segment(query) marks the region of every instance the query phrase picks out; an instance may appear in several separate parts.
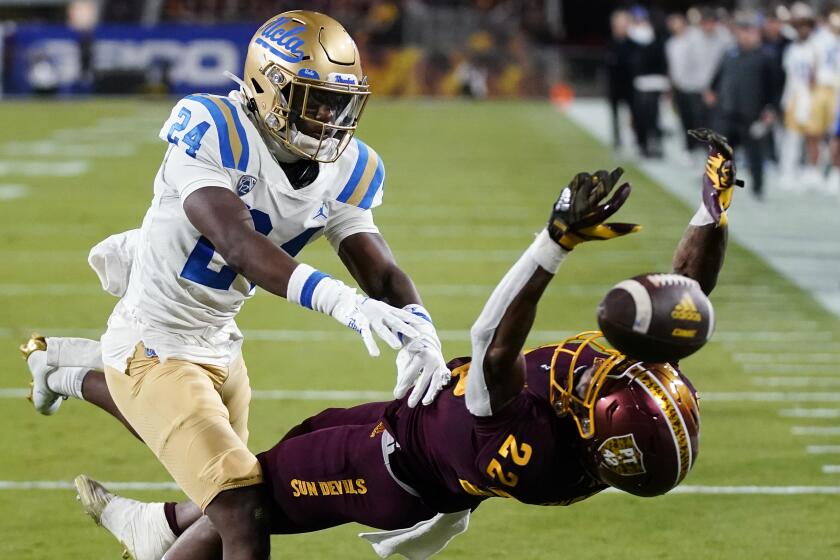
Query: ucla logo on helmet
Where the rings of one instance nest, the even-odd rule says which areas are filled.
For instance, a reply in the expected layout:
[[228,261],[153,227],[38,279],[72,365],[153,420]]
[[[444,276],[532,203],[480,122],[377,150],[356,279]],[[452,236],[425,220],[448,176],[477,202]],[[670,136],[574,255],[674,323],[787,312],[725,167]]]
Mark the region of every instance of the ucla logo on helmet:
[[247,194],[256,186],[257,180],[255,177],[248,175],[243,175],[239,180],[237,186],[237,194],[241,197]]
[[291,63],[301,62],[304,57],[304,51],[302,50],[305,44],[304,38],[297,36],[306,29],[305,25],[298,25],[287,29],[283,27],[294,20],[290,18],[286,17],[280,17],[263,28],[256,42],[284,60]]
[[309,68],[303,68],[298,71],[298,76],[305,79],[320,80],[320,75],[316,70]]

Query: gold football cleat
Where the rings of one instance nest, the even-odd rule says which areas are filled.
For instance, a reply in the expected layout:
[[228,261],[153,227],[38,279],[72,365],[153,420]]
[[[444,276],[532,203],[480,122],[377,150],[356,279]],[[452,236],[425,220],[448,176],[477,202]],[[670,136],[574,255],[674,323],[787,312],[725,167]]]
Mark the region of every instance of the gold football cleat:
[[30,337],[25,343],[20,345],[19,349],[23,356],[23,360],[27,360],[32,353],[36,351],[46,351],[47,347],[45,337],[36,332],[33,332]]
[[[24,360],[28,360],[29,356],[36,351],[46,351],[47,347],[45,337],[36,332],[33,332],[28,340],[19,346],[19,350],[21,353]],[[30,381],[29,386],[29,393],[26,398],[31,402],[33,401],[33,395],[34,381]]]

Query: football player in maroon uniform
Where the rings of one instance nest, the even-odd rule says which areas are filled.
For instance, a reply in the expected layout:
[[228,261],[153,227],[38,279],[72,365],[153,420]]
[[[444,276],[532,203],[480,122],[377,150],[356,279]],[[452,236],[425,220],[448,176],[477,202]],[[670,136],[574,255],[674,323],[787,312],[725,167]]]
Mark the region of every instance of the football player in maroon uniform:
[[[548,224],[498,284],[472,328],[472,357],[451,360],[453,379],[429,406],[412,407],[405,398],[323,411],[290,430],[275,447],[258,455],[273,506],[270,519],[273,532],[283,534],[314,531],[354,521],[386,532],[364,534],[381,557],[398,552],[417,558],[430,557],[466,528],[470,512],[488,497],[505,497],[529,504],[568,505],[611,487],[641,496],[663,495],[682,481],[697,458],[700,421],[695,389],[674,364],[641,362],[599,343],[600,332],[592,331],[523,353],[522,348],[533,323],[539,299],[564,259],[581,242],[614,238],[638,230],[636,225],[604,223],[629,197],[630,184],[620,185],[608,201],[603,202],[619,181],[622,170],[578,174],[554,203]],[[80,475],[76,483],[85,510],[124,543],[135,559],[214,558],[221,553],[221,541],[213,525],[193,503],[148,504],[113,495],[93,479]],[[727,237],[726,214],[735,182],[731,148],[716,134],[704,130],[699,137],[710,145],[701,206],[687,228],[674,257],[674,272],[698,282],[706,295],[713,289],[723,262]],[[105,382],[95,370],[85,378],[85,383]],[[115,406],[100,397],[95,404],[113,413]]]

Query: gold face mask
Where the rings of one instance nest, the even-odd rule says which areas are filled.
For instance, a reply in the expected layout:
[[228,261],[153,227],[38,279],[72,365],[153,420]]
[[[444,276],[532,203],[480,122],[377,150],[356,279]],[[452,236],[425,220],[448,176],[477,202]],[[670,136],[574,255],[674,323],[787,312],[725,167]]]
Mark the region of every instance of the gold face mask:
[[[575,422],[582,438],[587,439],[592,438],[595,433],[594,418],[594,407],[608,374],[620,363],[626,359],[624,355],[596,341],[604,335],[599,331],[586,331],[563,341],[558,345],[550,363],[550,390],[549,399],[556,412],[562,416],[571,415]],[[584,387],[580,377],[588,372],[582,371],[576,375],[576,370],[584,365],[579,363],[582,354],[587,348],[595,352],[597,356],[589,370],[591,376]],[[558,358],[563,354],[571,356],[571,361],[567,370],[558,372],[556,367]]]
[[362,72],[357,48],[351,37],[339,23],[325,15],[309,11],[293,11],[281,14],[270,20],[258,29],[251,42],[245,64],[245,83],[263,125],[263,130],[293,154],[299,157],[326,163],[336,161],[352,139],[370,93],[369,86]]

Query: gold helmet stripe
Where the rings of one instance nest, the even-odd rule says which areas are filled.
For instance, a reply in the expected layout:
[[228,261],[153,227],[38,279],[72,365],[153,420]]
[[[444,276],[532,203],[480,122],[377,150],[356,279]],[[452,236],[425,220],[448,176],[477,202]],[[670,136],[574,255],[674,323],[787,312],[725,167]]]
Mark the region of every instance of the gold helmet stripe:
[[[678,407],[659,380],[644,368],[635,379],[653,398],[663,412],[673,439],[678,462],[677,474],[673,486],[677,486],[684,478],[690,469],[692,461],[692,453],[687,430],[683,417]],[[645,367],[640,365],[639,369]]]

